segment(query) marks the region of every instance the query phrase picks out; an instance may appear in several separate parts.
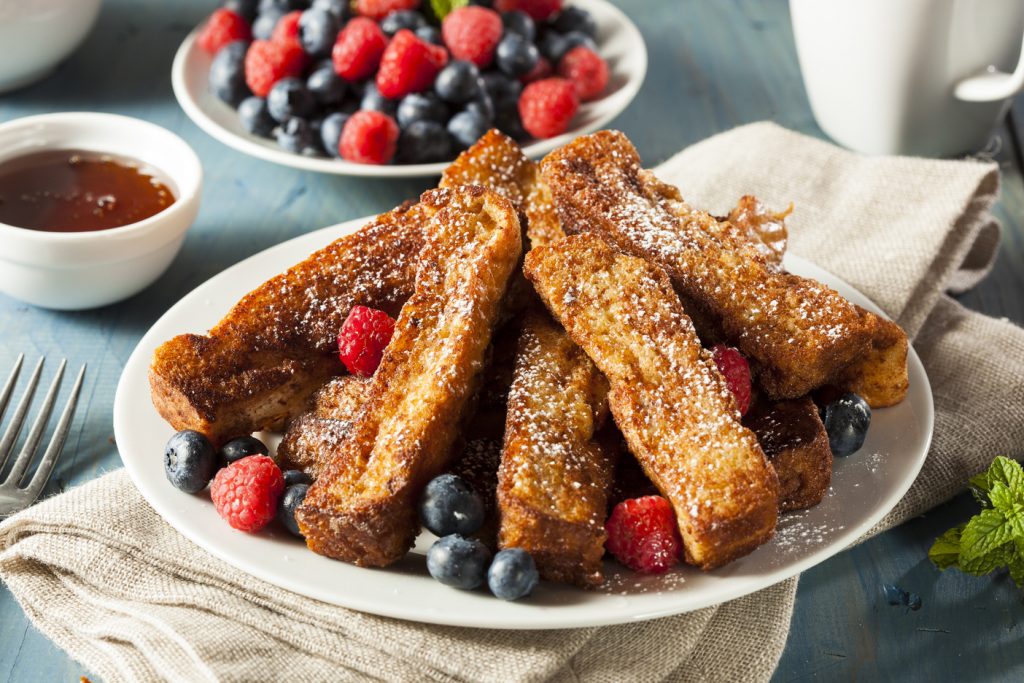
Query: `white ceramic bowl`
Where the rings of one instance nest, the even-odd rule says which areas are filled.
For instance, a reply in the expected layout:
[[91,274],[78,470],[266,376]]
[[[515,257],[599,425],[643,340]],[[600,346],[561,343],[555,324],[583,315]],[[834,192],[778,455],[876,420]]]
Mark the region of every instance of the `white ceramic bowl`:
[[0,92],[14,89],[31,83],[45,76],[80,44],[94,24],[101,5],[101,0],[0,0]]
[[198,157],[181,138],[154,124],[123,116],[94,113],[59,113],[22,118],[0,125],[0,165],[7,159],[49,149],[79,149],[135,158],[161,171],[170,184],[177,201],[152,217],[126,226],[93,232],[60,233],[31,230],[0,223],[0,292],[44,308],[71,310],[92,308],[112,303],[137,293],[159,277],[175,257],[199,209],[202,170]]

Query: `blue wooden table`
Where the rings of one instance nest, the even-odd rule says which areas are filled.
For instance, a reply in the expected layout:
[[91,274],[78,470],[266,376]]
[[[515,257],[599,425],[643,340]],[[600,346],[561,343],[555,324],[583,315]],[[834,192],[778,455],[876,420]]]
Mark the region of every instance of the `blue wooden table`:
[[[43,112],[81,110],[114,112],[150,120],[180,134],[198,152],[207,173],[202,208],[181,253],[169,272],[143,293],[120,304],[89,312],[59,313],[30,307],[0,295],[0,373],[5,373],[18,352],[90,364],[81,409],[48,493],[81,483],[120,466],[111,426],[112,401],[121,368],[140,336],[164,310],[196,285],[246,256],[307,231],[388,208],[428,187],[430,180],[384,181],[329,177],[282,168],[241,155],[209,138],[187,119],[173,99],[169,79],[172,55],[186,33],[214,7],[212,0],[107,0],[95,29],[83,47],[47,80],[21,91],[0,96],[0,121]],[[925,558],[930,543],[941,531],[973,513],[973,502],[965,496],[819,565],[802,576],[790,636],[776,680],[1024,680],[1024,600],[1007,578],[975,578],[935,570]],[[739,124],[766,118],[820,137],[800,80],[785,1],[646,0],[629,4],[619,0],[637,22],[647,41],[652,66],[637,100],[613,125],[630,134],[648,164],[656,164],[684,146]],[[1012,122],[1000,131],[1003,197],[996,211],[1006,230],[1002,254],[991,277],[961,300],[972,308],[1024,323],[1024,183],[1013,153]],[[31,627],[6,588],[0,587],[0,681],[69,681],[88,673]],[[922,595],[923,607],[915,612],[885,604],[880,587],[891,582]]]

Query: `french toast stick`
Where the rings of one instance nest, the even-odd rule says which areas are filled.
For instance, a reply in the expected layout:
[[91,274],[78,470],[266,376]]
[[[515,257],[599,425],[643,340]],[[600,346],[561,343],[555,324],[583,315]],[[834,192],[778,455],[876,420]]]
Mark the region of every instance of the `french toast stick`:
[[402,308],[393,336],[372,379],[368,400],[328,465],[310,489],[295,516],[310,548],[316,552],[363,566],[387,566],[404,556],[419,529],[416,503],[423,486],[449,464],[462,414],[476,384],[509,279],[518,261],[521,249],[520,225],[512,205],[502,196],[475,186],[430,191],[421,196],[421,204],[433,213],[425,232],[425,244],[418,258],[414,293]]
[[778,475],[780,490],[779,507],[782,512],[809,508],[819,504],[827,492],[831,481],[833,458],[825,429],[815,404],[809,397],[777,402],[757,400],[742,422],[754,432],[762,449]]
[[690,207],[682,200],[677,189],[660,181],[641,167],[637,151],[621,132],[603,131],[579,138],[549,154],[542,162],[543,179],[550,186],[565,232],[595,232],[621,251],[655,262],[667,272],[678,291],[720,326],[727,339],[756,363],[761,384],[774,399],[799,397],[828,382],[841,370],[869,350],[875,322],[832,289],[816,281],[790,274],[768,259],[747,236],[746,231]]
[[772,536],[778,513],[778,480],[752,432],[743,426],[734,400],[708,351],[704,350],[665,272],[643,259],[619,253],[595,234],[580,234],[531,251],[526,258],[524,271],[551,312],[611,383],[608,398],[611,412],[632,453],[675,511],[687,561],[704,569],[716,568],[753,550]]
[[896,405],[904,399],[909,387],[907,359],[909,344],[906,334],[896,323],[866,311],[858,306],[858,310],[876,322],[869,349],[844,369],[835,380],[836,386],[846,391],[852,391],[862,396],[872,408],[881,408]]
[[588,587],[603,583],[601,560],[604,554],[606,508],[614,464],[613,453],[593,438],[607,415],[607,381],[582,350],[565,333],[539,305],[527,312],[520,337],[513,383],[508,402],[508,414],[496,490],[500,509],[499,546],[522,548],[531,554],[543,578]]
[[423,243],[421,225],[427,217],[419,205],[407,205],[382,215],[357,232],[341,238],[244,296],[207,335],[186,334],[175,337],[156,348],[149,373],[153,403],[162,417],[176,429],[195,429],[217,443],[256,431],[278,429],[305,409],[311,395],[333,376],[344,372],[336,352],[336,336],[352,305],[360,304],[396,313],[413,290],[415,258]]

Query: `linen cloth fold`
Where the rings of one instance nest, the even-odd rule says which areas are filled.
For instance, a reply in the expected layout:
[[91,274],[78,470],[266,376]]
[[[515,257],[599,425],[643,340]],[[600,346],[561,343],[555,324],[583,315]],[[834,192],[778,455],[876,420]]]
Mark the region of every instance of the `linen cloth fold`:
[[[796,589],[796,578],[732,602],[675,617],[611,627],[533,632],[470,629],[425,625],[358,613],[295,595],[242,573],[182,538],[145,503],[123,471],[117,471],[24,511],[0,525],[0,574],[35,626],[106,681],[386,680],[495,681],[768,680],[784,648]],[[1024,436],[1024,332],[1010,323],[971,313],[943,294],[971,287],[988,271],[999,242],[999,228],[988,212],[998,192],[998,171],[993,164],[897,158],[865,158],[765,122],[729,131],[686,149],[655,170],[664,180],[677,184],[691,204],[723,214],[741,194],[755,194],[774,207],[796,206],[790,221],[791,250],[842,276],[882,306],[912,334],[932,383],[937,415],[933,445],[922,472],[905,498],[875,530],[896,524],[950,497],[997,454],[1014,454]]]

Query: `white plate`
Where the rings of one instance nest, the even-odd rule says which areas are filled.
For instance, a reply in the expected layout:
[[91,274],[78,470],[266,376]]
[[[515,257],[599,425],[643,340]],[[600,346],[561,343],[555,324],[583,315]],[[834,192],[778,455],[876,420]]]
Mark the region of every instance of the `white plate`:
[[[283,150],[273,141],[250,134],[242,127],[236,111],[209,92],[208,75],[211,57],[196,45],[197,29],[190,34],[178,49],[172,68],[172,85],[177,100],[186,113],[200,128],[219,141],[243,153],[272,162],[300,169],[341,175],[387,177],[439,176],[450,162],[397,165],[363,165],[336,159],[298,155]],[[601,55],[607,60],[610,72],[608,91],[601,99],[583,104],[572,123],[572,128],[565,134],[526,145],[523,150],[532,157],[539,157],[581,135],[602,128],[628,106],[642,85],[647,69],[647,52],[643,38],[638,29],[624,13],[605,0],[573,0],[572,4],[590,12],[598,26],[598,44]]]
[[[543,582],[529,599],[515,603],[500,601],[483,590],[464,592],[444,586],[428,577],[423,556],[433,537],[423,533],[409,557],[387,570],[363,569],[317,555],[274,525],[255,536],[232,530],[217,516],[207,494],[189,495],[174,489],[165,478],[162,461],[163,446],[173,432],[152,407],[146,368],[157,345],[179,333],[206,331],[244,294],[337,237],[361,227],[365,218],[308,234],[259,253],[219,274],[183,298],[153,325],[127,361],[117,389],[114,410],[115,437],[124,464],[140,492],[172,526],[214,555],[259,578],[304,595],[357,610],[417,621],[475,627],[526,629],[583,627],[640,620],[682,613],[739,597],[789,578],[845,549],[892,509],[913,482],[925,459],[933,427],[933,404],[928,380],[916,352],[909,353],[910,390],[906,400],[896,407],[875,411],[864,448],[852,456],[835,459],[832,488],[823,502],[811,510],[783,516],[774,539],[746,557],[708,574],[685,566],[659,577],[638,575],[608,561],[606,587],[592,592]],[[880,312],[869,300],[837,277],[797,257],[787,257],[786,266],[794,272],[821,280],[867,309]]]

